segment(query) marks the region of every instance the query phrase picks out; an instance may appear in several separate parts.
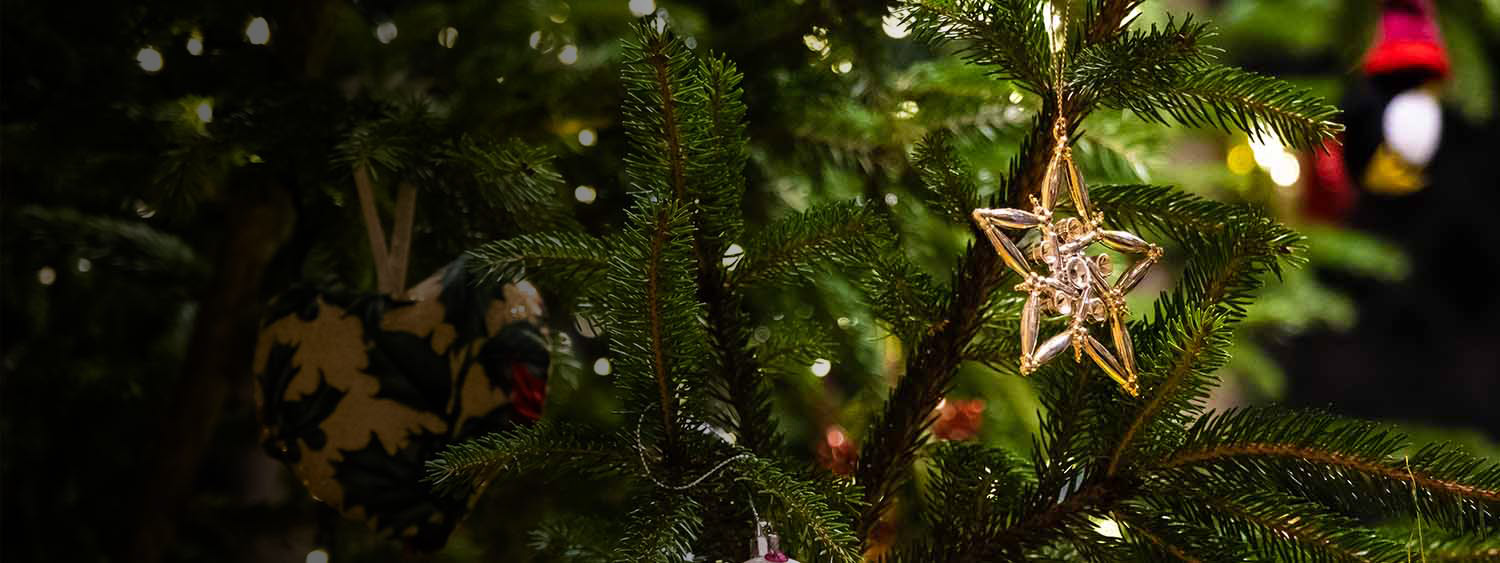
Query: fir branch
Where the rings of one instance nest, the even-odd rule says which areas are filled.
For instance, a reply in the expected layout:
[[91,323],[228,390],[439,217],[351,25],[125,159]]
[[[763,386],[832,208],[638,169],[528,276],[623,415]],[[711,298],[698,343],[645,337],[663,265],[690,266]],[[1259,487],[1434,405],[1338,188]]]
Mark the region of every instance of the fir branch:
[[510,282],[528,278],[556,287],[599,288],[609,266],[610,248],[607,242],[582,234],[555,232],[522,235],[517,237],[490,242],[468,252],[473,261],[470,267],[482,282]]
[[689,125],[697,129],[689,134],[698,141],[684,148],[687,153],[686,167],[690,194],[697,201],[696,220],[697,231],[703,240],[705,259],[715,260],[722,255],[729,241],[740,235],[742,228],[742,211],[745,186],[744,170],[748,159],[748,140],[745,132],[743,94],[740,84],[743,77],[732,62],[722,57],[710,57],[702,62],[693,75],[694,81],[702,86],[691,90],[692,97],[685,102]]
[[[741,473],[737,480],[749,483],[760,493],[771,497],[773,503],[770,509],[783,516],[791,536],[803,539],[798,544],[804,549],[812,550],[811,560],[829,560],[841,562],[859,562],[858,540],[848,522],[848,515],[839,512],[831,506],[818,484],[788,473],[764,458],[754,457],[740,463]],[[855,491],[842,491],[849,494]]]
[[[1185,424],[1201,410],[1197,407],[1215,381],[1213,371],[1227,361],[1227,351],[1233,325],[1243,317],[1246,304],[1266,273],[1279,273],[1280,261],[1300,246],[1300,236],[1258,213],[1240,212],[1238,221],[1232,223],[1218,236],[1209,240],[1187,240],[1184,248],[1192,257],[1175,292],[1157,302],[1153,326],[1144,332],[1170,335],[1171,340],[1164,351],[1172,355],[1162,376],[1154,369],[1143,369],[1142,385],[1150,399],[1130,416],[1108,459],[1106,473],[1113,476],[1144,433],[1154,426],[1173,426]],[[1156,420],[1165,412],[1166,420]],[[1176,209],[1194,207],[1186,204]]]
[[[1184,479],[1199,471],[1210,471],[1224,479],[1233,474],[1249,482],[1270,482],[1276,486],[1347,511],[1363,508],[1377,514],[1405,514],[1415,509],[1438,524],[1460,532],[1500,532],[1500,464],[1488,464],[1451,447],[1436,445],[1425,446],[1407,459],[1395,455],[1406,445],[1405,437],[1379,425],[1345,420],[1319,412],[1261,408],[1232,411],[1202,418],[1188,429],[1185,445],[1155,466],[1166,472],[1189,470]],[[1415,508],[1406,492],[1414,483],[1419,493]]]
[[871,268],[857,283],[875,318],[881,321],[891,333],[907,343],[915,343],[935,329],[940,322],[943,308],[942,296],[930,275],[911,262],[905,254],[892,252],[871,259]]
[[1119,34],[1107,41],[1093,44],[1076,55],[1067,69],[1070,88],[1079,95],[1110,107],[1123,106],[1122,97],[1136,95],[1143,92],[1164,90],[1185,79],[1186,75],[1199,71],[1214,57],[1216,50],[1201,44],[1214,33],[1206,23],[1194,24],[1190,15],[1179,24],[1170,19],[1160,28],[1153,24],[1149,31],[1141,30]]
[[1237,128],[1255,138],[1273,133],[1287,145],[1296,148],[1316,147],[1342,130],[1342,126],[1334,121],[1339,110],[1301,89],[1281,80],[1226,66],[1206,65],[1200,69],[1185,73],[1166,83],[1137,88],[1123,87],[1116,95],[1100,100],[1101,105],[1117,109],[1129,109],[1148,121],[1167,124],[1169,119],[1188,126],[1214,126],[1227,132]]
[[423,481],[442,493],[461,498],[482,487],[500,473],[516,474],[544,469],[550,473],[561,471],[575,471],[585,475],[618,470],[632,459],[619,455],[629,447],[623,442],[611,439],[600,440],[598,432],[585,432],[544,420],[531,427],[518,427],[502,432],[493,433],[446,447],[437,457],[426,462]]
[[[950,295],[943,300],[945,308],[931,331],[920,339],[907,359],[904,375],[890,395],[881,414],[870,426],[869,439],[862,449],[855,480],[865,489],[867,505],[859,521],[860,536],[868,543],[871,531],[880,520],[897,487],[910,477],[912,460],[917,449],[921,447],[932,410],[947,392],[965,350],[987,318],[992,293],[1007,275],[996,254],[988,245],[971,243],[954,276]],[[1045,104],[1010,166],[1005,185],[1023,187],[1016,190],[999,190],[1009,196],[1004,206],[1017,207],[1040,182],[1053,141],[1040,124],[1051,122],[1050,105]],[[971,224],[976,241],[982,237]]]
[[651,489],[646,492],[635,495],[631,502],[632,509],[626,518],[626,533],[616,550],[614,560],[625,562],[680,563],[692,552],[692,546],[701,532],[701,505],[688,495],[659,489]]
[[946,131],[937,131],[926,136],[914,149],[914,167],[923,181],[927,204],[954,224],[963,225],[969,224],[971,211],[980,206],[976,188],[971,172],[958,156],[952,145],[952,134]]
[[1022,87],[1039,94],[1050,89],[1051,51],[1045,26],[1037,0],[916,0],[911,3],[916,7],[908,22],[917,39],[938,45],[952,41],[968,42],[958,53],[970,63],[993,67],[996,76],[1017,81]]
[[616,383],[626,394],[627,405],[654,406],[660,410],[660,426],[652,426],[666,434],[668,452],[676,453],[671,445],[678,427],[679,406],[692,409],[701,408],[696,401],[688,400],[697,392],[702,360],[706,355],[702,305],[697,301],[688,211],[678,206],[642,196],[629,214],[630,227],[623,233],[621,245],[611,258],[607,281],[609,289],[603,299],[611,349],[619,355]]
[[817,266],[829,263],[856,263],[876,255],[890,236],[887,229],[870,208],[848,203],[836,203],[815,207],[804,212],[792,214],[770,225],[747,242],[744,253],[727,282],[737,288],[747,288],[765,285],[794,283],[811,279]]
[[553,163],[554,155],[543,148],[530,146],[515,140],[496,141],[491,139],[464,136],[440,149],[440,156],[452,170],[452,175],[467,179],[462,182],[440,182],[435,184],[441,191],[443,197],[453,200],[453,207],[466,208],[473,213],[494,213],[512,224],[509,232],[568,231],[578,230],[578,222],[557,196],[564,182]]
[[1406,553],[1400,544],[1384,539],[1350,519],[1309,501],[1272,491],[1240,489],[1204,494],[1203,482],[1197,482],[1190,488],[1177,481],[1147,499],[1148,503],[1183,520],[1211,528],[1220,536],[1239,540],[1268,560],[1312,560],[1368,562],[1397,560]]
[[636,189],[651,191],[661,197],[682,201],[687,197],[687,152],[680,105],[686,100],[701,95],[696,90],[702,86],[691,78],[697,59],[675,35],[664,29],[659,29],[648,22],[637,22],[633,27],[635,39],[625,41],[621,76],[626,88],[623,109],[625,126],[634,150],[625,157],[627,173]]

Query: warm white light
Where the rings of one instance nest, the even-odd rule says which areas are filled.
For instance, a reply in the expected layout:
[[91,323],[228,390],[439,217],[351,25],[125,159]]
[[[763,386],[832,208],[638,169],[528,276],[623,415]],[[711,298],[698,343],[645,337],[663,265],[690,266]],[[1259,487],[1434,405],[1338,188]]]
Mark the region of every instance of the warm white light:
[[202,100],[194,107],[194,113],[201,122],[208,123],[213,121],[213,109],[211,101],[207,100]]
[[581,185],[575,188],[574,195],[576,200],[582,203],[588,204],[594,202],[596,198],[596,191],[593,187],[586,185]]
[[578,59],[578,55],[579,55],[577,47],[573,45],[565,45],[560,51],[558,55],[558,60],[565,65],[573,65]]
[[1273,182],[1284,187],[1290,186],[1296,183],[1300,175],[1300,162],[1295,156],[1288,153],[1283,152],[1279,158],[1269,166],[1268,171]]
[[437,40],[440,45],[446,48],[451,48],[455,45],[458,34],[457,28],[451,27],[446,27],[439,32]]
[[597,137],[595,131],[592,129],[586,128],[579,131],[577,135],[578,142],[584,147],[593,146],[597,141]]
[[890,37],[896,39],[900,39],[908,36],[910,32],[909,28],[906,24],[905,19],[902,14],[893,13],[885,15],[882,21],[882,28],[885,34]]
[[1009,102],[1012,104],[1019,104],[1023,99],[1023,95],[1018,91],[1012,91],[1008,98]]
[[256,45],[264,45],[268,43],[270,39],[271,32],[268,21],[262,17],[256,17],[250,20],[245,30],[245,36],[250,43]]
[[825,58],[830,52],[831,48],[828,41],[824,37],[826,30],[817,27],[813,27],[814,33],[803,35],[804,45],[810,50],[819,54],[820,58]]
[[203,51],[203,40],[201,32],[193,31],[186,43],[186,49],[190,55],[197,56],[201,55]]
[[1065,42],[1061,36],[1062,21],[1060,16],[1054,12],[1050,2],[1041,2],[1039,5],[1040,12],[1047,29],[1049,44],[1053,52],[1059,51],[1064,48]]
[[593,371],[598,375],[609,375],[612,371],[612,366],[609,359],[601,357],[596,360],[593,365]]
[[1441,107],[1435,96],[1427,90],[1418,89],[1404,92],[1395,96],[1387,106],[1383,115],[1382,126],[1385,143],[1408,164],[1423,167],[1430,161],[1438,148],[1442,127]]
[[45,286],[49,286],[55,283],[57,275],[55,270],[49,266],[44,266],[37,271],[37,278],[39,283]]
[[1263,132],[1252,136],[1248,142],[1256,164],[1265,169],[1271,168],[1286,151],[1282,142],[1273,132]]
[[899,202],[899,197],[894,193],[886,193],[884,197],[884,202],[889,206],[896,206]]
[[375,30],[375,34],[378,40],[383,44],[387,44],[398,37],[398,29],[395,23],[391,21],[386,21],[379,24]]
[[846,74],[852,70],[852,62],[847,60],[837,62],[831,67],[834,72],[838,74]]
[[570,7],[565,3],[559,5],[556,11],[549,15],[549,20],[558,24],[565,23],[569,17]]
[[90,259],[84,258],[79,258],[76,263],[76,267],[79,272],[84,273],[89,272],[92,268],[92,263]]
[[897,110],[894,115],[898,119],[910,119],[919,113],[920,109],[919,105],[915,101],[907,100],[898,104]]
[[153,73],[161,70],[164,66],[164,60],[160,52],[152,47],[145,47],[138,52],[136,59],[142,69],[148,72]]
[[320,548],[310,551],[306,556],[305,563],[329,563],[329,553],[325,550]]
[[629,0],[628,7],[632,15],[639,17],[647,15],[655,11],[656,7],[654,0]]
[[153,217],[157,212],[145,202],[137,199],[134,206],[135,211],[140,218],[147,219]]
[[541,31],[538,30],[533,32],[529,37],[528,42],[530,47],[534,49],[538,48],[540,44],[541,38]]
[[819,358],[813,362],[809,368],[813,375],[820,378],[824,377],[830,373],[831,369],[831,362],[828,360]]
[[853,322],[850,318],[846,317],[839,317],[836,321],[838,327],[842,329],[847,329],[853,326]]

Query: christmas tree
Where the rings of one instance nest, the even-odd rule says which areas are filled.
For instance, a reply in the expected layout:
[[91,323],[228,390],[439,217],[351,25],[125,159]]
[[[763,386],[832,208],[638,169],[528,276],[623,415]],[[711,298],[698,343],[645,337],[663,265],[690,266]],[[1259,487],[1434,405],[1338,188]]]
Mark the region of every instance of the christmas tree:
[[[1295,223],[1278,200],[1298,184],[1295,148],[1322,144],[1344,119],[1308,91],[1227,65],[1285,76],[1328,96],[1361,47],[1374,7],[1355,2],[1299,6],[1293,27],[1285,4],[1234,0],[1194,8],[1221,17],[1219,30],[1144,2],[932,2],[593,0],[506,2],[237,2],[91,6],[12,0],[0,11],[3,127],[0,378],[3,515],[0,557],[9,560],[476,561],[743,560],[751,550],[774,562],[769,532],[782,534],[779,550],[801,561],[1079,559],[1493,559],[1496,467],[1451,446],[1418,448],[1432,436],[1500,455],[1453,429],[1395,428],[1293,409],[1210,410],[1246,387],[1251,402],[1283,397],[1264,336],[1350,322],[1353,306],[1299,261],[1392,283],[1408,269],[1397,250],[1346,231]],[[324,449],[368,470],[342,520],[337,500],[286,467],[298,446],[398,419],[388,410],[329,422],[319,400],[351,390],[331,377],[289,406],[264,403],[269,361],[254,350],[270,324],[302,321],[304,298],[369,331],[321,349],[356,358],[389,346],[448,373],[422,346],[380,326],[385,312],[430,313],[434,272],[467,301],[446,323],[494,310],[501,281],[529,280],[545,299],[550,359],[531,346],[501,374],[551,372],[544,389],[528,378],[517,428],[438,452],[491,426],[456,424],[418,449],[386,441]],[[1027,280],[1000,255],[1011,241],[1032,273],[1049,274],[1032,216],[1049,188],[1051,229],[1083,214],[1068,183],[1072,164],[1086,181],[1097,230],[1135,233],[1110,260],[1112,282],[1157,244],[1166,252],[1123,303],[1097,290],[1078,341],[1056,295],[1036,300],[1041,320],[1029,328]],[[1455,71],[1451,97],[1481,125],[1494,106],[1486,61],[1500,57],[1494,5],[1440,1]],[[1476,415],[1366,385],[1370,416],[1396,417],[1394,401],[1472,424]],[[416,385],[389,393],[410,404],[432,394],[446,416],[471,404]],[[1487,190],[1479,170],[1450,174]],[[373,377],[388,363],[336,374]],[[976,224],[974,210],[1008,210]]]
[[[1012,378],[1036,349],[1025,348],[1023,299],[1006,290],[1020,282],[1000,241],[992,248],[967,219],[974,208],[1032,208],[1038,195],[1050,207],[1052,184],[1073,165],[1059,158],[1091,111],[1120,110],[1159,124],[1209,125],[1276,137],[1295,147],[1316,146],[1338,131],[1332,107],[1281,81],[1216,63],[1208,25],[1187,19],[1132,29],[1134,1],[1067,4],[930,0],[913,6],[907,22],[928,41],[961,44],[961,56],[1041,98],[1040,109],[1007,172],[986,195],[944,134],[928,135],[914,155],[932,211],[976,235],[945,284],[922,272],[895,244],[890,215],[868,200],[814,206],[747,233],[742,216],[746,143],[740,76],[731,60],[694,53],[660,19],[638,25],[624,62],[632,207],[624,228],[600,237],[561,230],[501,239],[476,252],[487,275],[577,289],[575,306],[608,333],[622,415],[613,429],[553,421],[455,446],[429,465],[429,479],[441,489],[464,492],[526,472],[543,471],[563,479],[603,479],[628,492],[627,517],[576,521],[542,531],[543,544],[625,561],[735,560],[758,518],[775,522],[792,554],[807,560],[979,561],[1041,558],[1099,560],[1328,560],[1477,559],[1493,555],[1500,507],[1500,468],[1448,446],[1426,446],[1402,457],[1408,440],[1388,428],[1321,412],[1262,407],[1213,412],[1203,406],[1234,331],[1264,280],[1299,262],[1301,237],[1255,208],[1210,202],[1169,187],[1144,185],[1075,186],[1064,209],[1089,221],[1088,193],[1106,226],[1166,237],[1183,259],[1180,281],[1127,329],[1126,345],[1108,362],[1054,360],[1030,375],[1042,398],[1041,427],[1029,455],[988,446],[932,442],[930,427],[961,363],[981,362]],[[901,340],[902,374],[867,431],[851,478],[835,478],[785,458],[765,375],[780,358],[799,355],[813,338],[757,339],[750,302],[780,288],[816,283],[829,271],[852,272],[883,327]],[[1119,370],[1120,361],[1139,364],[1139,397],[1132,369]]]

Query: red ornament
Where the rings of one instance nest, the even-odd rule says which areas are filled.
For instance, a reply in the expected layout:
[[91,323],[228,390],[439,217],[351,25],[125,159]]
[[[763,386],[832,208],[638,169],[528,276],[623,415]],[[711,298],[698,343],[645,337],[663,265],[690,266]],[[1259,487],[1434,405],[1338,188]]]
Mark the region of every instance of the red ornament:
[[1446,78],[1451,70],[1439,30],[1434,20],[1433,9],[1428,0],[1385,0],[1382,4],[1379,24],[1378,39],[1367,54],[1363,63],[1364,73],[1372,76],[1411,70],[1421,70],[1432,74],[1434,78]]
[[962,441],[971,440],[977,437],[982,421],[982,414],[986,406],[982,400],[976,399],[967,400],[961,399],[944,399],[936,410],[937,419],[932,426],[932,434],[937,438],[943,440]]
[[835,425],[828,427],[825,432],[824,440],[819,443],[817,454],[818,460],[821,465],[837,475],[852,475],[856,468],[859,456],[858,448],[847,436],[842,427]]

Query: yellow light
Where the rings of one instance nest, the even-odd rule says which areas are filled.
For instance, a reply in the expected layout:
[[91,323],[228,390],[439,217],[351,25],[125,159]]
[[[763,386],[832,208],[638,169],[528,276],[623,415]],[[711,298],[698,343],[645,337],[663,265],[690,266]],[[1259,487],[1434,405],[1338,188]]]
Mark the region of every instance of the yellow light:
[[629,0],[628,8],[633,16],[640,17],[650,14],[656,10],[655,0]]
[[570,6],[566,3],[560,3],[552,14],[549,15],[549,20],[558,24],[565,23],[569,17],[570,11]]
[[596,360],[593,365],[593,371],[598,375],[609,375],[612,371],[612,366],[609,359],[601,357]]
[[203,51],[203,37],[200,31],[193,31],[186,43],[186,49],[190,55],[197,56],[201,55]]
[[305,559],[305,563],[329,563],[329,555],[326,550],[319,548],[308,552]]
[[265,45],[269,43],[271,32],[268,21],[263,17],[256,17],[250,20],[245,30],[245,35],[249,43],[256,45]]
[[144,47],[137,54],[136,59],[141,68],[149,73],[154,73],[160,71],[164,66],[164,60],[160,52],[152,47]]
[[1226,159],[1226,165],[1231,172],[1238,175],[1242,175],[1250,173],[1254,169],[1255,161],[1252,150],[1248,145],[1236,145],[1229,150]]
[[889,13],[882,20],[882,29],[887,36],[896,39],[901,39],[907,37],[910,32],[909,28],[906,24],[903,15],[895,13]]
[[586,185],[580,185],[575,190],[574,195],[576,200],[582,203],[587,204],[594,202],[596,198],[596,191],[593,187]]
[[828,360],[819,358],[812,363],[809,369],[815,377],[821,378],[827,376],[831,371],[831,362]]
[[586,128],[579,131],[577,135],[578,142],[583,146],[587,147],[595,145],[597,138],[595,130]]
[[446,27],[439,32],[437,41],[441,46],[452,49],[455,44],[458,34],[457,28],[451,27]]
[[578,59],[578,55],[579,55],[577,47],[573,45],[565,45],[560,51],[558,55],[558,60],[565,65],[573,65]]
[[377,26],[375,33],[378,40],[383,44],[388,44],[398,36],[398,29],[395,23],[391,21],[385,21]]
[[837,74],[846,74],[852,70],[852,62],[847,60],[837,62],[830,68]]
[[1023,95],[1018,91],[1012,91],[1008,98],[1009,102],[1012,104],[1019,104],[1023,99]]
[[200,121],[204,123],[212,122],[213,118],[213,109],[211,101],[207,100],[204,100],[195,105],[194,112]]

